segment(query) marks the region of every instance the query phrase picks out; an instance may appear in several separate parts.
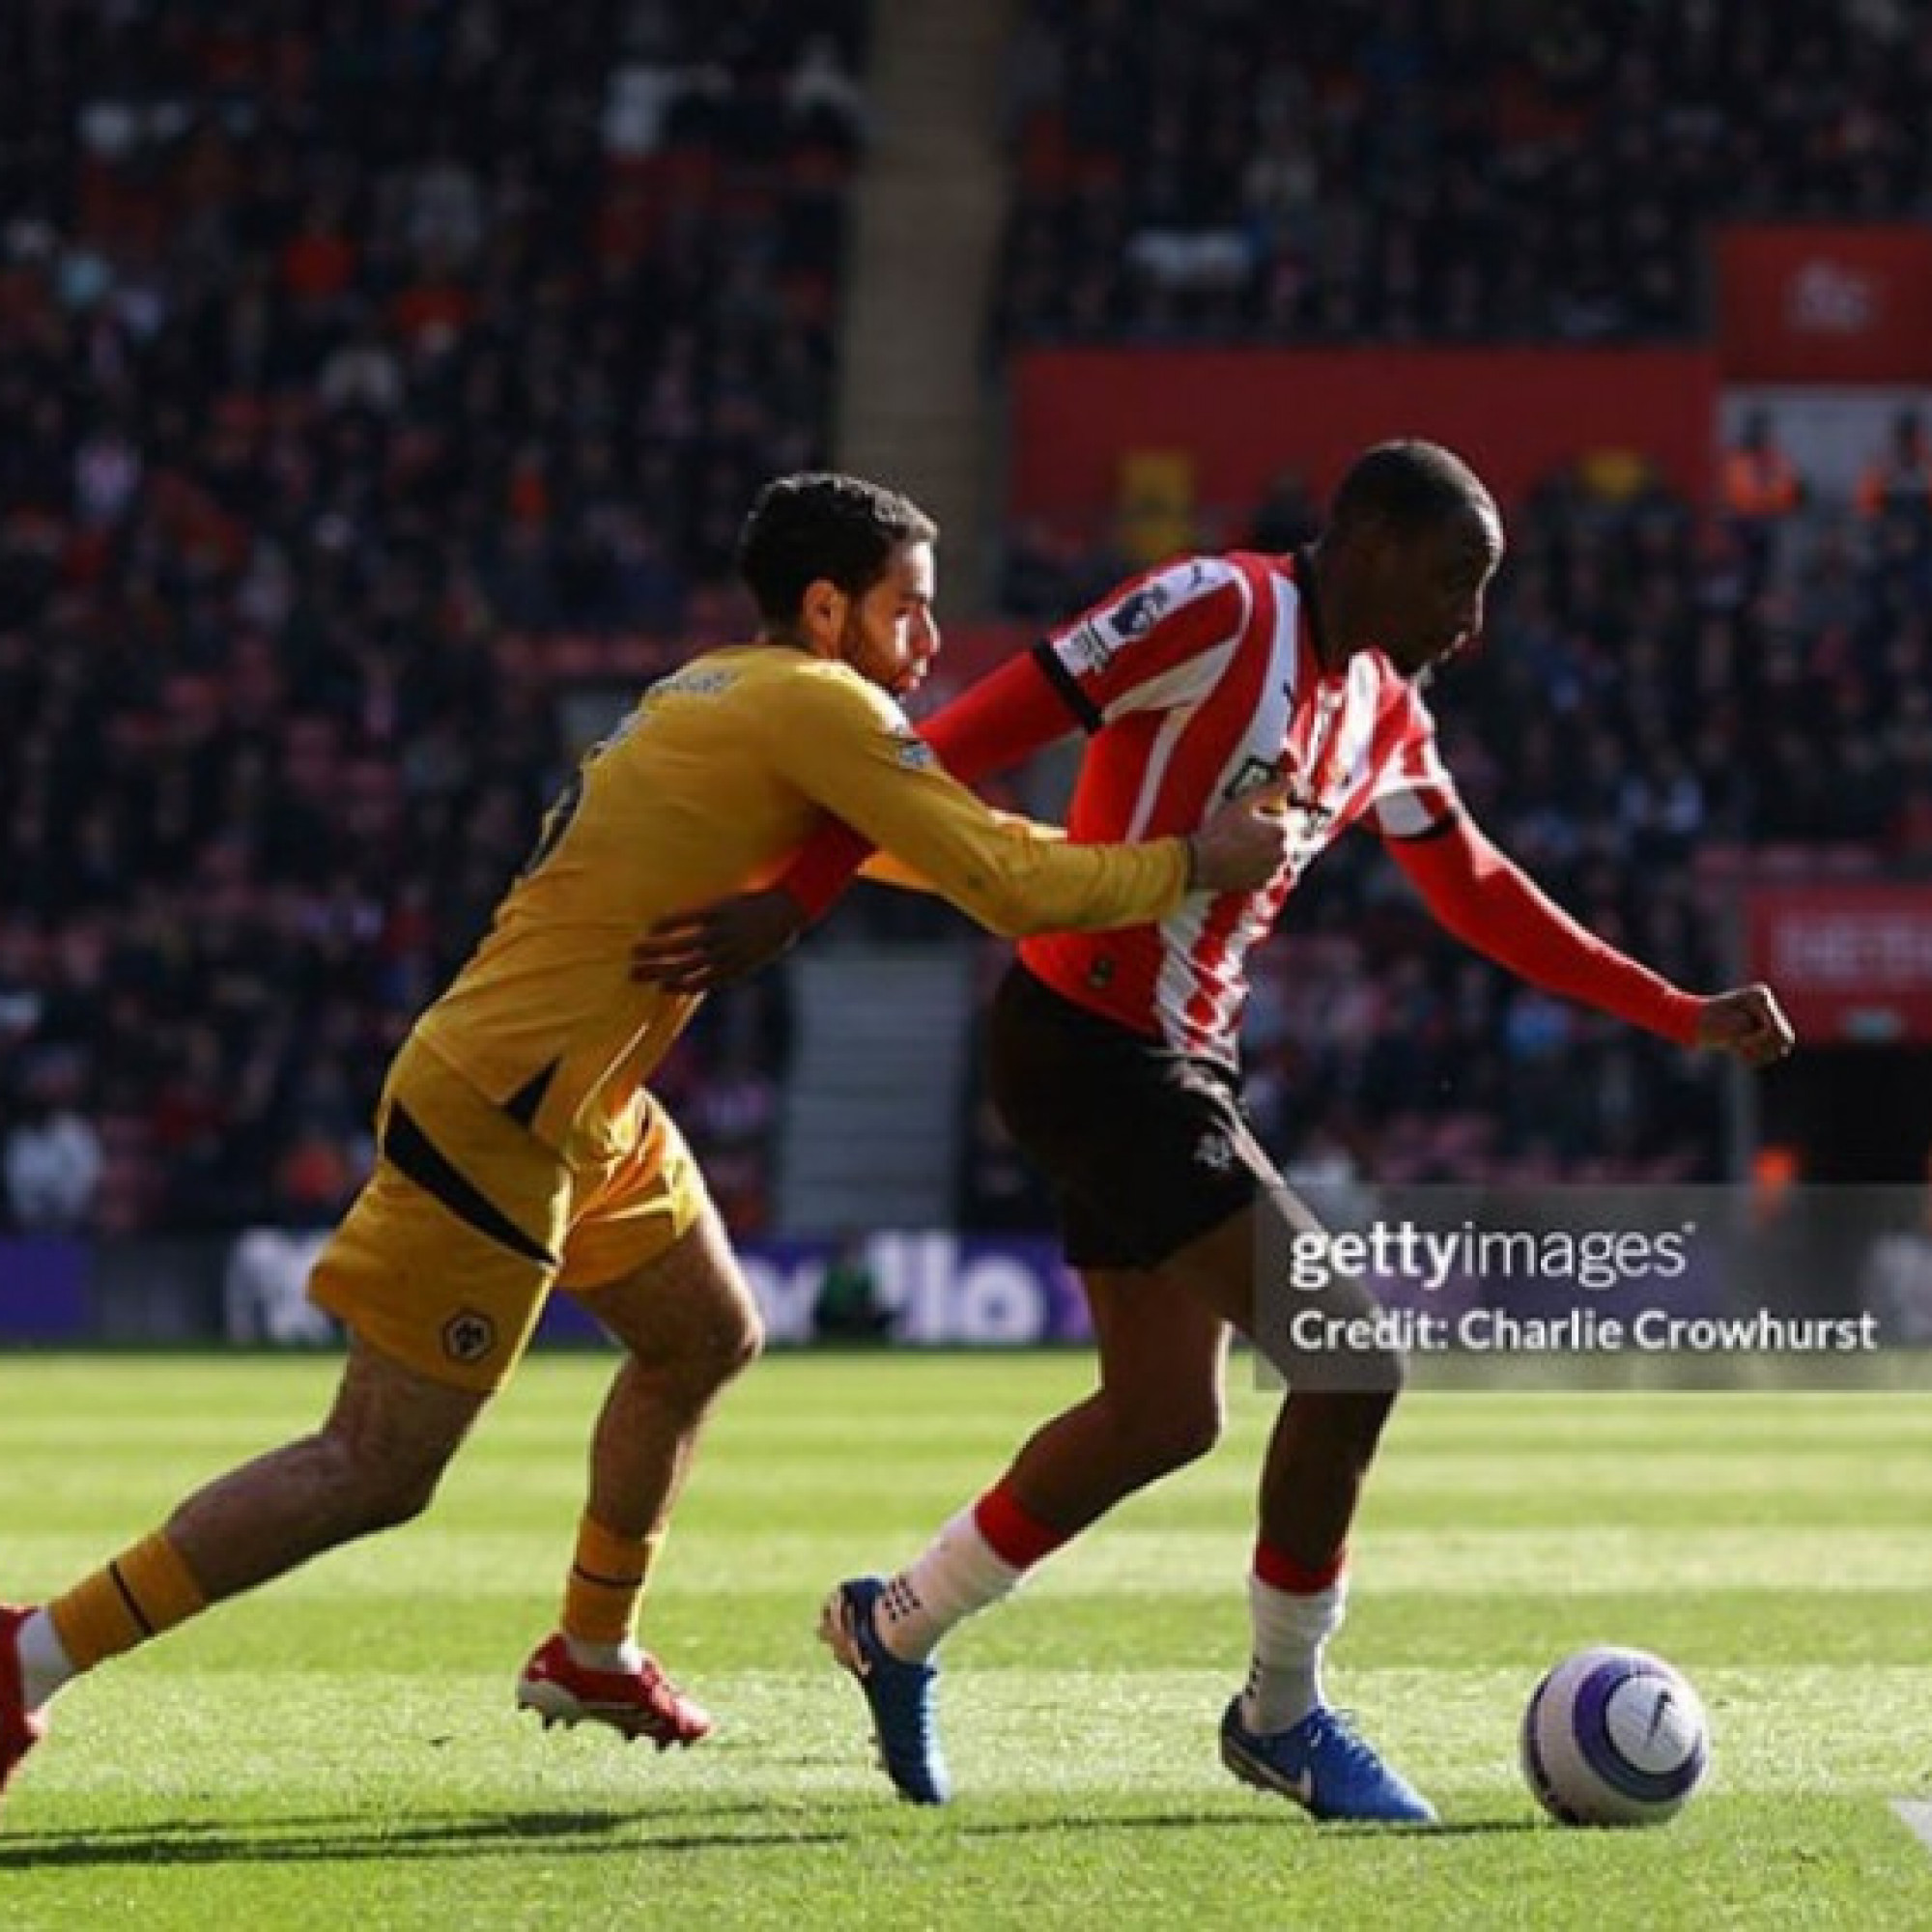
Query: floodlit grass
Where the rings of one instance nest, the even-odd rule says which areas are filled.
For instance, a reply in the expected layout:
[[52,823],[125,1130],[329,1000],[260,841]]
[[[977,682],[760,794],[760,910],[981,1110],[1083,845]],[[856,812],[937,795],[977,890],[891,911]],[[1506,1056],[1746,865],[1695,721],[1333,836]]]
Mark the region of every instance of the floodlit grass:
[[[596,1733],[543,1733],[509,1708],[513,1670],[549,1625],[579,1503],[583,1437],[609,1365],[580,1357],[534,1360],[485,1424],[425,1523],[338,1554],[75,1688],[0,1814],[0,1928],[182,1927],[886,1926],[1896,1927],[1932,1923],[1932,1857],[1890,1811],[1893,1798],[1932,1796],[1932,1414],[1911,1396],[1416,1396],[1397,1417],[1359,1540],[1354,1606],[1333,1685],[1446,1815],[1436,1833],[1322,1830],[1228,1779],[1214,1757],[1213,1725],[1243,1666],[1250,1490],[1269,1401],[1240,1389],[1230,1438],[1212,1460],[1128,1507],[950,1648],[945,1708],[959,1800],[937,1814],[895,1804],[869,1761],[858,1700],[810,1637],[819,1595],[840,1574],[895,1563],[993,1473],[1030,1424],[1086,1385],[1078,1356],[772,1359],[726,1403],[705,1450],[648,1608],[646,1637],[723,1719],[712,1743],[665,1757]],[[325,1361],[0,1358],[0,1595],[32,1599],[146,1531],[185,1487],[313,1422],[333,1380]],[[1515,1719],[1536,1675],[1560,1653],[1597,1639],[1658,1648],[1692,1676],[1713,1711],[1715,1778],[1677,1823],[1653,1833],[1577,1833],[1542,1823],[1515,1772]]]

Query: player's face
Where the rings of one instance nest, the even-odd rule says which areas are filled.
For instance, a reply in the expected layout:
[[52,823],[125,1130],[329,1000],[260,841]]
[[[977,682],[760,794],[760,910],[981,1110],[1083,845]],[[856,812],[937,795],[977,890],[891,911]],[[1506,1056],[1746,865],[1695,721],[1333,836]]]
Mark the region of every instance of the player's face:
[[934,548],[927,542],[900,545],[892,554],[884,573],[861,597],[847,600],[837,654],[864,676],[900,698],[920,685],[941,646],[932,608],[935,580]]
[[1405,677],[1415,677],[1447,660],[1469,643],[1482,631],[1485,593],[1504,552],[1500,525],[1492,507],[1472,508],[1411,539],[1388,538],[1381,561],[1383,593],[1375,634],[1388,659]]

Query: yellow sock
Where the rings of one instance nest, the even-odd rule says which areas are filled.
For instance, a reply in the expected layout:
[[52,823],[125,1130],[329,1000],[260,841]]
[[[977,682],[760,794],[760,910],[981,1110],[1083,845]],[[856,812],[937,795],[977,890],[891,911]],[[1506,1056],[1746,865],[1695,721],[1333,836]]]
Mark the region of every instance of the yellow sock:
[[206,1595],[164,1532],[156,1532],[125,1551],[46,1606],[56,1634],[78,1673],[121,1654],[184,1622],[207,1606]]
[[618,1645],[629,1639],[644,1585],[664,1533],[639,1540],[618,1536],[586,1515],[582,1520],[563,1604],[561,1627],[566,1635],[581,1642]]

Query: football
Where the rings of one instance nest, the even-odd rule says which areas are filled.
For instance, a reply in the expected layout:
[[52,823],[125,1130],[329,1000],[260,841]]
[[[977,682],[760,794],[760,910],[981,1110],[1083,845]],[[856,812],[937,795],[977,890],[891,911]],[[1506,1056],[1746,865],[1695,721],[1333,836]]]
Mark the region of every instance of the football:
[[1562,1824],[1605,1827],[1660,1824],[1680,1811],[1706,1774],[1710,1757],[1708,1723],[1700,1699],[1687,1679],[1665,1661],[1640,1650],[1602,1646],[1576,1652],[1553,1666],[1537,1685],[1522,1718],[1520,1747],[1523,1776],[1546,1812]]

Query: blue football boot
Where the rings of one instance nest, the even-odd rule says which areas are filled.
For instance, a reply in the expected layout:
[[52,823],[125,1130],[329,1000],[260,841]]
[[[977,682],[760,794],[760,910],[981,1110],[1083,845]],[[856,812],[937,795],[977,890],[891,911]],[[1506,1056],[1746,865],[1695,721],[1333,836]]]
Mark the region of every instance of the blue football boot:
[[935,1690],[937,1665],[901,1660],[886,1649],[875,1631],[874,1608],[886,1586],[880,1577],[868,1577],[844,1580],[832,1591],[821,1611],[819,1634],[837,1660],[857,1681],[868,1705],[879,1760],[900,1797],[919,1804],[943,1804],[951,1797],[951,1782],[938,1737]]
[[1223,1717],[1220,1733],[1222,1760],[1236,1776],[1255,1787],[1293,1799],[1319,1820],[1428,1825],[1437,1823],[1437,1812],[1357,1734],[1345,1715],[1321,1705],[1287,1730],[1264,1735],[1249,1731],[1242,1722],[1239,1697],[1234,1699]]

